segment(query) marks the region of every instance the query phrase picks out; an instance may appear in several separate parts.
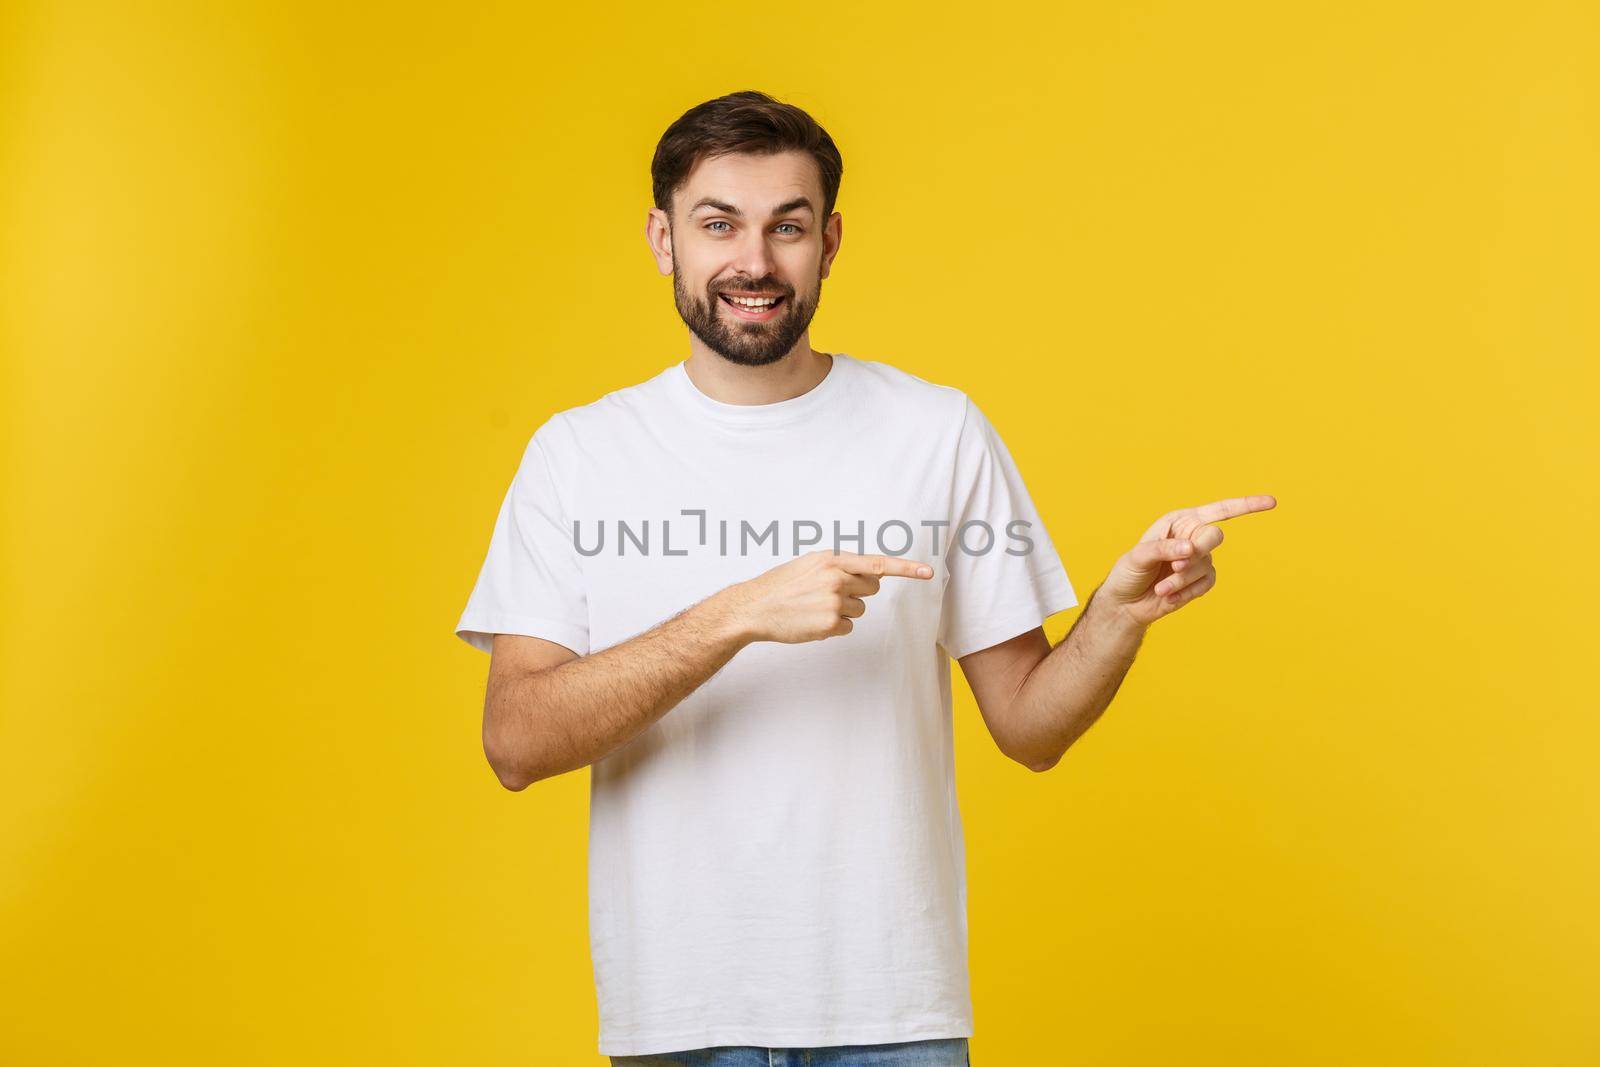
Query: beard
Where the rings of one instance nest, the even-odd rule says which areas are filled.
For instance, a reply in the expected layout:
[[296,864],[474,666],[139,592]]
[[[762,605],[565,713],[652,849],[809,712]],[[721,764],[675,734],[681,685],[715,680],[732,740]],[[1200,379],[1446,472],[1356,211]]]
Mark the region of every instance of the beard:
[[[808,302],[775,281],[751,283],[732,281],[709,287],[704,298],[689,294],[678,271],[673,271],[675,303],[678,313],[690,331],[710,349],[731,362],[747,366],[769,365],[783,358],[806,332],[820,302],[821,274],[820,265],[815,294]],[[719,309],[724,302],[717,294],[724,290],[742,290],[783,296],[782,313],[772,320],[761,322],[736,320],[731,312],[724,313]]]

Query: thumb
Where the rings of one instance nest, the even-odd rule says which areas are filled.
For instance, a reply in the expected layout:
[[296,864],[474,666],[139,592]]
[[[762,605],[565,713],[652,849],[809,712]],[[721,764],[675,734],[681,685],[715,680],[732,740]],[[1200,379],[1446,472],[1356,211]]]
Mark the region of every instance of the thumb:
[[1139,543],[1125,555],[1125,559],[1130,569],[1137,575],[1143,577],[1153,576],[1159,571],[1163,563],[1192,556],[1195,550],[1192,542],[1183,538],[1161,538]]

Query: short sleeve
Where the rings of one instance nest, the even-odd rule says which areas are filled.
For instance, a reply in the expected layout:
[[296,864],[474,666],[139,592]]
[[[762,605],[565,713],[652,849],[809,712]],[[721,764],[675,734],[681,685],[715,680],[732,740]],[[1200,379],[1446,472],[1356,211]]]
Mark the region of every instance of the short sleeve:
[[532,436],[499,509],[486,557],[454,633],[479,650],[491,652],[494,633],[529,635],[558,643],[583,656],[590,651],[587,598],[579,557],[552,470],[550,454],[553,421],[544,423]]
[[939,644],[956,659],[1028,632],[1056,613],[1079,603],[1063,564],[1004,442],[970,397],[956,447],[951,520],[942,557],[948,570],[939,626]]

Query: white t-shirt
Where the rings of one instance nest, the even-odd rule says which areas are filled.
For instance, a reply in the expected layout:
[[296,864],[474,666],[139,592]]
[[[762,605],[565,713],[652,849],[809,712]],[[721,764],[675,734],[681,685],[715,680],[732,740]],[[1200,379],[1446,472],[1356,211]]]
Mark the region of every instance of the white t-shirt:
[[603,1055],[641,1055],[732,1044],[790,1048],[972,1036],[963,833],[954,781],[950,661],[1023,633],[1079,601],[1003,441],[967,394],[880,363],[835,353],[827,377],[804,395],[768,405],[729,405],[700,392],[679,362],[646,381],[554,415],[534,432],[498,513],[486,559],[455,633],[486,652],[496,632],[542,637],[586,655],[632,638],[714,592],[816,549],[899,555],[933,564],[933,579],[886,577],[849,634],[801,644],[754,642],[643,733],[590,765],[589,926]]

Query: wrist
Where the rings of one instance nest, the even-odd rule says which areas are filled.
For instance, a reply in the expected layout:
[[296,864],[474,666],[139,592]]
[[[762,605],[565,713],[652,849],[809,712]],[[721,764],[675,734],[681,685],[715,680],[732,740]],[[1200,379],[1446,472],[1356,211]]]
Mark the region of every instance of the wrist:
[[1139,638],[1148,628],[1149,624],[1136,618],[1128,606],[1118,601],[1102,587],[1097,587],[1086,610],[1096,624],[1122,637]]
[[731,646],[735,651],[760,639],[737,598],[734,585],[724,589],[701,601],[694,609],[703,625],[718,643]]

